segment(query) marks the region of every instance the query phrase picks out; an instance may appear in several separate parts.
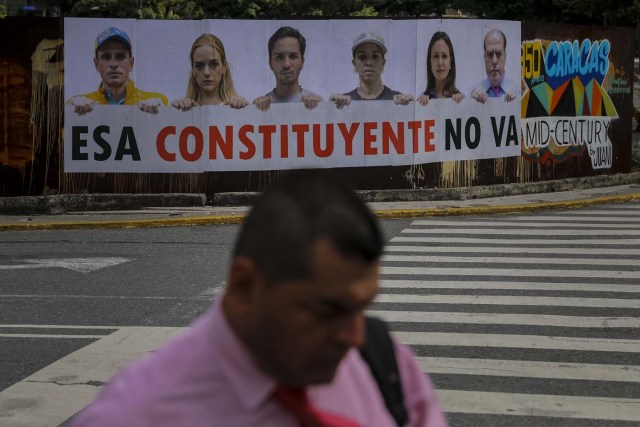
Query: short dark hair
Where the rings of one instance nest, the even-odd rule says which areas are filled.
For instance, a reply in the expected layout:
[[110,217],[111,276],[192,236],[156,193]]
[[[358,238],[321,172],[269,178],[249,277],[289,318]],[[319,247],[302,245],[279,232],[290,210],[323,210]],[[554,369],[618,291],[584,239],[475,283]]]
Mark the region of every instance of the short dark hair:
[[296,171],[283,178],[259,197],[244,222],[236,242],[233,257],[244,256],[252,259],[269,284],[275,284],[290,280],[304,280],[312,277],[312,251],[314,243],[326,237],[340,255],[369,264],[377,260],[382,253],[384,241],[376,219],[366,205],[344,181],[325,173]]
[[276,42],[281,39],[286,38],[294,38],[298,41],[300,50],[301,57],[304,58],[306,47],[306,41],[303,35],[296,29],[292,27],[288,26],[284,26],[279,28],[270,38],[268,42],[268,50],[269,58],[271,58],[271,55]]

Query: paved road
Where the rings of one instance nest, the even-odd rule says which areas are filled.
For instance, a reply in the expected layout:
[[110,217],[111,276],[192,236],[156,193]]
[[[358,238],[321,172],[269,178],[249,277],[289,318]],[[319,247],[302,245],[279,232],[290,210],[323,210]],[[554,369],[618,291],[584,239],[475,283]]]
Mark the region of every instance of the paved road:
[[412,346],[437,387],[452,426],[531,426],[637,425],[640,420],[640,202],[593,208],[521,215],[416,220],[389,243],[384,261],[382,293],[372,308],[389,321],[398,339]]
[[[533,214],[382,221],[390,240],[383,263],[382,291],[371,311],[389,320],[398,339],[411,345],[435,383],[453,426],[577,425],[632,425],[640,419],[640,202]],[[236,226],[148,230],[99,230],[4,233],[0,249],[0,266],[33,264],[35,260],[67,259],[67,265],[0,270],[0,378],[10,378],[0,385],[0,426],[54,426],[62,423],[92,397],[96,389],[119,366],[160,345],[207,307],[213,294],[223,285],[227,257]]]

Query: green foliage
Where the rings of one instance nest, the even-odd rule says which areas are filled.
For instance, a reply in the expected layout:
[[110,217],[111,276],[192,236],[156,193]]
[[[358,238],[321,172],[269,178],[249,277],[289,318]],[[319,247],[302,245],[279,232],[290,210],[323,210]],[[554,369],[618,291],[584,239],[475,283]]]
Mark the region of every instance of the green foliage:
[[640,18],[640,0],[491,0],[453,0],[451,5],[482,18],[518,20],[540,22],[558,22],[570,24],[585,24],[631,26],[635,26]]
[[6,17],[7,13],[6,5],[4,4],[0,4],[0,19],[4,19]]
[[378,16],[378,12],[373,7],[369,6],[370,7],[365,7],[364,9],[351,13],[351,16],[358,17],[373,17]]
[[635,26],[640,19],[640,0],[451,0],[447,3],[437,0],[222,0],[213,1],[192,0],[62,0],[60,4],[71,5],[64,8],[69,16],[95,16],[124,18],[165,19],[235,18],[281,19],[307,17],[411,17],[442,16],[447,8],[458,9],[469,15],[481,18],[583,24]]
[[450,5],[446,2],[435,0],[395,0],[393,1],[386,1],[379,7],[377,9],[381,16],[396,17],[421,17],[442,16]]
[[67,16],[83,16],[125,18],[152,19],[200,19],[205,17],[202,8],[196,0],[77,0],[69,12]]
[[296,1],[288,0],[221,0],[214,3],[202,3],[207,18],[242,18],[281,19],[301,17],[335,17],[358,16],[378,16],[377,7],[383,4],[383,0],[372,0],[368,1],[358,0],[300,0]]

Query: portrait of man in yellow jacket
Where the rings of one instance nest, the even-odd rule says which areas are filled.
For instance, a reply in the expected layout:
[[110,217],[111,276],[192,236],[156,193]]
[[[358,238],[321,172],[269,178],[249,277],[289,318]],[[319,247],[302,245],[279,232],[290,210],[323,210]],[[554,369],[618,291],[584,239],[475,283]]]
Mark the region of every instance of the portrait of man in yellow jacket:
[[91,112],[95,104],[128,105],[136,105],[140,110],[150,113],[157,113],[161,105],[168,106],[168,100],[166,96],[160,93],[144,91],[136,87],[130,77],[134,64],[131,41],[127,33],[116,27],[111,27],[102,31],[96,38],[95,47],[94,65],[102,80],[96,91],[70,98],[66,103],[74,106],[74,112],[81,115]]

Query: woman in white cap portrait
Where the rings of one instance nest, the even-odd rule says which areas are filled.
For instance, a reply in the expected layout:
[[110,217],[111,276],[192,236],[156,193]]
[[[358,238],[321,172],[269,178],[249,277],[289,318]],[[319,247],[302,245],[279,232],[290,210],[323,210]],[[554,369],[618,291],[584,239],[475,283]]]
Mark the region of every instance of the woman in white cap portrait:
[[190,54],[191,68],[186,97],[173,101],[170,105],[181,110],[186,111],[196,106],[225,104],[237,109],[246,107],[249,103],[245,98],[238,96],[234,88],[231,72],[222,41],[216,36],[212,34],[202,34],[193,43]]
[[385,45],[383,37],[375,32],[370,31],[363,33],[355,39],[352,48],[352,62],[354,69],[359,75],[359,86],[350,92],[342,94],[332,94],[328,100],[335,102],[337,108],[342,108],[350,104],[351,100],[392,100],[397,104],[406,105],[414,99],[411,94],[403,94],[384,85],[382,81],[382,75],[386,61],[385,56],[387,49]]

